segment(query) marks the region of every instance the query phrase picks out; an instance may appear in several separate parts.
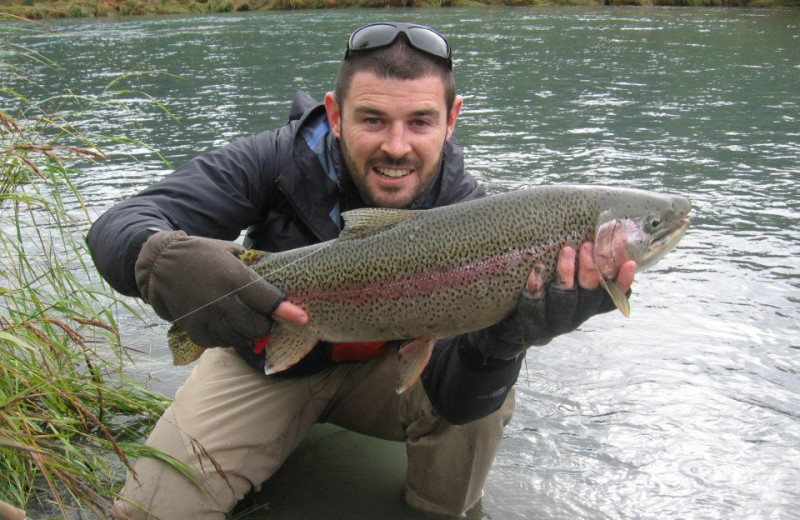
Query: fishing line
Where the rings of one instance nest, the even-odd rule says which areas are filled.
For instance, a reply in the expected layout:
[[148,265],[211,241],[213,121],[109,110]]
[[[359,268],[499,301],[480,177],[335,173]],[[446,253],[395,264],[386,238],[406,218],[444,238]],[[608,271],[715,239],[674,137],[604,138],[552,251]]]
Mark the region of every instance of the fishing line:
[[326,249],[332,245],[336,241],[331,241],[321,244],[320,247],[297,259],[292,261],[285,265],[263,275],[260,275],[255,279],[240,287],[218,297],[183,315],[169,322],[170,325],[174,325],[178,321],[185,318],[210,306],[260,281],[265,277],[276,273],[296,263],[306,259],[317,253]]

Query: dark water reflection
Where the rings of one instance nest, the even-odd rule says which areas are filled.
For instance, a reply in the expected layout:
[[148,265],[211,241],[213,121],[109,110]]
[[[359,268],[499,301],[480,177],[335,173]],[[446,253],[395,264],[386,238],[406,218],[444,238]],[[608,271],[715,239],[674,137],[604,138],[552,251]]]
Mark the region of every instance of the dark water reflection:
[[[32,76],[52,91],[94,96],[128,70],[135,74],[112,87],[131,109],[121,118],[117,110],[91,110],[78,116],[104,135],[124,135],[132,140],[99,142],[113,157],[111,163],[83,169],[79,182],[94,215],[170,171],[148,148],[157,149],[175,166],[204,150],[284,122],[294,90],[302,88],[318,96],[329,90],[347,33],[360,23],[386,17],[430,23],[453,37],[458,84],[466,102],[457,133],[466,147],[468,166],[494,193],[543,183],[598,183],[682,192],[695,203],[694,224],[679,248],[637,281],[630,320],[614,314],[593,319],[579,331],[530,352],[520,378],[517,413],[500,451],[477,518],[799,518],[800,496],[800,326],[800,203],[800,14],[795,11],[558,8],[536,9],[359,10],[57,22],[52,33],[24,37],[25,44],[61,64],[61,69],[30,67]],[[322,485],[354,473],[352,458],[315,463],[323,454],[312,444],[264,495],[274,506],[270,518],[322,517],[329,503],[337,518],[413,518],[398,500],[370,501],[342,512],[342,490]],[[131,321],[126,335],[149,354],[137,367],[156,389],[171,393],[187,374],[168,365],[161,326],[144,329]],[[362,440],[353,442],[396,466],[384,482],[402,479],[402,456],[397,447],[374,446]],[[310,474],[316,475],[316,501],[300,494]],[[175,120],[154,106],[149,96],[165,103]],[[281,510],[282,497],[301,509]],[[355,487],[370,485],[370,472]],[[392,496],[390,491],[375,491],[374,497]]]

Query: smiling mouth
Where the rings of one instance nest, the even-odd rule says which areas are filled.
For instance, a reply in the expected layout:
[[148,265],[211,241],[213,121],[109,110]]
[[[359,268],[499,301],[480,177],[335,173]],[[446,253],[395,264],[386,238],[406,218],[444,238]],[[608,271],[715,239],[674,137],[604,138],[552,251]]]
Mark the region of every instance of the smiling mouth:
[[375,167],[374,170],[380,175],[384,177],[393,178],[401,178],[410,174],[412,170],[408,169],[399,169],[379,167]]

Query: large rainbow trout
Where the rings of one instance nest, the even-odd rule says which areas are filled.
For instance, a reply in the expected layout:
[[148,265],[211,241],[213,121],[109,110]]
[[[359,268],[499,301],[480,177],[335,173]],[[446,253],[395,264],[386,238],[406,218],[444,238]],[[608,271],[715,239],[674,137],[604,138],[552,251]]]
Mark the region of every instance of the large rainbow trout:
[[[248,251],[241,258],[262,277],[285,292],[289,300],[309,313],[309,323],[303,326],[277,321],[266,349],[267,373],[279,372],[299,361],[318,341],[341,342],[409,340],[401,350],[400,392],[412,384],[426,365],[435,340],[488,327],[512,313],[531,270],[538,264],[545,265],[545,281],[554,280],[558,253],[565,244],[577,249],[584,240],[594,241],[595,263],[605,279],[602,284],[624,315],[629,313],[628,300],[613,282],[620,267],[626,260],[635,260],[640,271],[654,264],[680,240],[689,225],[690,202],[685,197],[628,189],[590,186],[550,186],[527,189],[429,210],[360,209],[344,213],[345,228],[336,240],[279,253]],[[203,348],[193,344],[182,330],[173,327],[168,336],[175,364],[187,364],[201,355]]]

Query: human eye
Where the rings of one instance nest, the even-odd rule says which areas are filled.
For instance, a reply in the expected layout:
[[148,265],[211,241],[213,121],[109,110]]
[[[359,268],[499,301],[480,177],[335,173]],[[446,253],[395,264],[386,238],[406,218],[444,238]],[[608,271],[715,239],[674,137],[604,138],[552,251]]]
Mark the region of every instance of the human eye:
[[364,128],[370,130],[378,130],[384,126],[384,122],[383,118],[378,115],[370,114],[364,114],[358,119],[358,123]]
[[413,113],[409,119],[409,125],[417,131],[427,131],[437,126],[439,119],[439,115],[438,111],[432,110],[420,110],[419,112]]
[[418,131],[426,131],[432,128],[435,123],[431,119],[425,118],[416,118],[412,119],[410,123],[411,127]]

